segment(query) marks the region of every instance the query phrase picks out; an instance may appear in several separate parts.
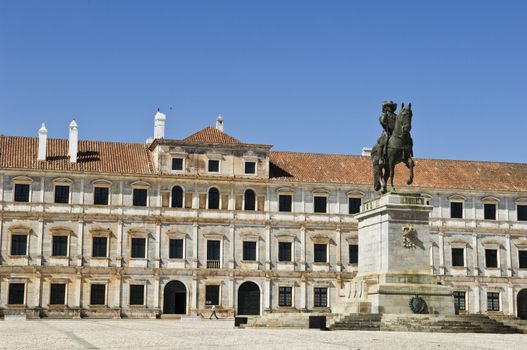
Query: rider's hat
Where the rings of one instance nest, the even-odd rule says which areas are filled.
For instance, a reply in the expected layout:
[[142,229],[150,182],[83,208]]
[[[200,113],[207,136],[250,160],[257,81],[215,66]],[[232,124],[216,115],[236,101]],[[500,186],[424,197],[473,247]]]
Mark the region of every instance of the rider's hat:
[[397,108],[397,103],[394,102],[390,100],[391,101],[383,101],[382,106],[382,110],[383,110],[387,107],[389,107],[394,110]]

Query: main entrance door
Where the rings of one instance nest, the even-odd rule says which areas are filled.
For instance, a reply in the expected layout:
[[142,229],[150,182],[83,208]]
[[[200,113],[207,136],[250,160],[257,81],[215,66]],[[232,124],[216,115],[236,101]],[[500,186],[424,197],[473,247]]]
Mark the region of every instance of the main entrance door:
[[181,282],[176,280],[172,280],[166,285],[164,289],[164,304],[163,313],[168,314],[186,314],[186,289],[185,285]]
[[253,282],[245,282],[238,288],[238,306],[237,315],[260,315],[260,291],[258,285]]
[[527,320],[527,289],[523,289],[518,293],[517,300],[517,304],[518,316],[519,318]]

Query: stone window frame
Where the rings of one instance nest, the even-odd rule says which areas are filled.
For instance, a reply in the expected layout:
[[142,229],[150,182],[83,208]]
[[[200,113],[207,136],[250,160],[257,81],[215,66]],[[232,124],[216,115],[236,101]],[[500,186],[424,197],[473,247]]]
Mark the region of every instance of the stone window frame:
[[[145,208],[150,206],[150,195],[149,190],[152,186],[150,183],[142,180],[138,180],[131,183],[130,182],[130,186],[132,189],[132,202],[131,206],[141,208],[141,207]],[[133,201],[134,193],[133,189],[144,189],[147,191],[146,194],[146,205],[144,206],[134,206]]]
[[[52,180],[53,188],[53,204],[56,205],[69,205],[73,204],[72,201],[72,189],[74,182],[74,181],[68,178],[60,177],[59,178],[55,178]],[[67,203],[57,203],[55,202],[55,198],[56,186],[69,186],[68,201]]]
[[[8,253],[8,257],[12,259],[23,258],[30,258],[30,242],[32,227],[21,224],[15,224],[8,227],[8,240],[9,244],[8,249],[9,249]],[[12,235],[27,235],[26,242],[26,255],[11,255],[12,247]]]
[[[187,240],[191,238],[190,237],[187,233],[176,230],[169,230],[164,234],[167,236],[168,242],[168,247],[167,256],[169,261],[183,261],[187,259]],[[183,247],[182,258],[170,258],[170,240],[173,239],[182,239],[183,241]]]
[[[481,203],[482,203],[483,215],[483,220],[490,221],[499,221],[499,208],[498,208],[500,200],[499,198],[492,196],[485,196],[480,199]],[[494,204],[495,206],[495,219],[486,219],[485,216],[485,204]]]
[[[110,206],[112,202],[111,200],[112,198],[112,191],[111,191],[113,183],[111,181],[103,179],[97,179],[93,181],[92,180],[92,184],[93,192],[92,190],[93,196],[93,205],[100,206]],[[108,188],[108,202],[106,205],[102,204],[95,204],[95,188]]]
[[[240,233],[240,238],[242,242],[242,257],[241,261],[243,262],[250,263],[259,262],[260,260],[260,251],[259,253],[260,247],[260,242],[261,238],[259,234],[253,233]],[[254,260],[244,260],[243,257],[243,243],[245,242],[255,242],[256,244],[256,259]]]
[[[6,304],[5,304],[8,308],[11,307],[27,307],[28,289],[28,284],[31,283],[28,277],[8,277],[7,284],[6,299]],[[10,284],[24,284],[24,294],[23,303],[21,304],[9,304],[9,288]]]
[[[485,256],[484,257],[484,264],[483,268],[489,270],[499,270],[502,268],[501,259],[501,251],[502,243],[498,241],[492,240],[488,240],[486,241],[482,241],[481,244],[483,248]],[[491,250],[493,249],[497,251],[497,257],[496,255],[497,262],[497,266],[495,267],[487,267],[486,255],[486,251],[487,249]]]
[[[297,236],[293,233],[280,232],[280,233],[275,234],[275,238],[277,242],[277,246],[276,253],[277,251],[276,260],[279,265],[280,264],[295,264],[296,262],[296,254],[295,243],[297,240]],[[280,261],[279,258],[279,243],[290,243],[291,245],[291,260],[289,261]]]
[[[54,278],[52,277],[49,281],[48,307],[51,308],[63,307],[68,306],[69,299],[68,297],[69,289],[69,285],[71,281],[70,279],[66,278]],[[65,285],[64,298],[64,303],[62,304],[51,304],[51,285],[53,284],[63,284]]]
[[[170,166],[169,164],[170,173],[177,174],[184,174],[186,171],[187,159],[188,155],[186,153],[180,152],[170,152],[169,157],[170,155]],[[176,170],[172,168],[172,165],[173,159],[182,159],[182,169],[180,170]]]
[[207,308],[211,308],[213,304],[209,305],[206,304],[207,298],[206,292],[207,286],[217,286],[218,288],[218,304],[216,304],[216,307],[220,307],[221,308],[223,304],[222,303],[223,285],[224,285],[223,281],[219,280],[206,280],[203,285],[204,293],[204,307]]
[[[325,265],[329,266],[330,262],[330,246],[332,242],[332,241],[331,237],[325,234],[314,234],[316,235],[311,235],[311,237],[310,238],[313,244],[313,260],[312,260],[314,265]],[[326,261],[324,262],[315,262],[315,252],[314,248],[315,244],[322,244],[326,245]]]
[[[329,200],[330,196],[330,192],[328,189],[322,188],[317,188],[313,190],[312,189],[312,194],[313,198],[312,202],[313,206],[313,213],[316,214],[329,214],[330,212],[330,205]],[[315,197],[325,197],[326,199],[326,205],[325,212],[316,212],[315,209]]]
[[518,220],[518,206],[527,206],[527,197],[520,197],[516,199],[515,198],[516,212],[516,221],[523,222],[527,222],[526,220]]
[[[132,227],[126,232],[128,233],[127,242],[128,253],[127,255],[129,260],[140,261],[148,261],[149,253],[148,255],[150,243],[149,241],[152,236],[149,230],[144,228],[140,228]],[[144,257],[132,257],[132,238],[145,238],[145,253]]]
[[[210,186],[209,186],[206,191],[206,197],[205,210],[218,210],[222,210],[222,193],[219,188],[218,186],[214,185]],[[218,208],[216,209],[210,209],[209,206],[210,189],[215,188],[218,192]]]
[[[290,309],[295,307],[295,290],[296,284],[295,282],[291,282],[281,281],[276,286],[276,295],[277,301],[276,305],[281,309]],[[280,295],[279,291],[281,287],[291,288],[291,305],[289,306],[286,305],[282,306],[280,304]]]
[[[258,198],[257,191],[252,187],[246,187],[243,192],[242,201],[242,211],[255,212],[257,212],[258,206]],[[246,200],[245,196],[247,191],[252,191],[254,194],[254,209],[252,210],[247,210],[246,207]]]
[[[294,201],[295,190],[293,187],[289,187],[285,186],[286,187],[280,187],[276,189],[277,199],[277,212],[282,213],[289,213],[287,212],[293,213],[295,212],[295,208]],[[280,211],[280,205],[279,201],[280,199],[280,195],[286,195],[291,196],[291,211]]]
[[361,212],[360,211],[356,213],[350,213],[350,209],[349,202],[351,198],[358,199],[362,200],[361,201],[361,207],[364,202],[365,194],[365,193],[361,191],[355,190],[351,190],[347,192],[346,191],[346,196],[348,209],[347,214],[350,215],[355,215]]
[[[145,278],[145,280],[132,279],[127,282],[128,288],[128,307],[133,308],[143,308],[147,306],[147,288],[148,282]],[[143,287],[143,304],[131,304],[131,286],[133,285],[142,285]]]
[[[449,241],[448,240],[448,244],[450,247],[450,266],[452,269],[456,269],[460,270],[465,269],[465,271],[468,267],[468,253],[467,255],[468,247],[468,242],[460,238],[456,238]],[[463,266],[455,266],[453,265],[453,261],[452,248],[464,249],[463,250]]]
[[[88,307],[93,308],[104,307],[108,307],[108,303],[109,291],[110,280],[106,279],[89,279],[91,280],[87,280],[89,287]],[[94,284],[100,284],[105,285],[105,290],[104,303],[102,304],[91,304],[91,286]]]
[[[64,226],[57,226],[49,228],[50,244],[50,253],[49,257],[53,259],[67,259],[71,258],[71,254],[72,236],[76,237],[76,235],[72,229],[68,227]],[[53,256],[53,236],[67,236],[67,254],[63,256]]]
[[203,233],[202,236],[204,238],[205,242],[205,247],[204,251],[205,255],[204,259],[206,265],[208,261],[207,255],[208,257],[208,243],[206,243],[210,240],[219,240],[220,242],[219,263],[219,269],[222,269],[224,266],[223,260],[224,256],[224,243],[226,239],[225,235],[223,233],[213,232],[209,232],[207,233]]
[[[89,231],[91,244],[90,247],[90,259],[110,260],[110,257],[112,238],[116,238],[111,229],[110,228],[106,228],[99,226],[93,226]],[[93,257],[93,237],[106,237],[107,238],[106,257]]]
[[520,261],[519,257],[520,251],[524,251],[527,252],[527,239],[518,238],[520,239],[515,239],[513,242],[514,246],[516,249],[518,258],[517,265],[518,270],[522,271],[526,271],[527,270],[527,266],[526,268],[520,268]]
[[[330,309],[332,305],[331,295],[331,291],[332,285],[330,281],[318,281],[313,283],[312,288],[313,298],[311,302],[312,308],[315,309],[323,309],[325,308]],[[315,288],[325,288],[326,290],[326,306],[315,306]]]
[[[178,183],[179,184],[174,184],[174,185],[170,187],[170,191],[168,207],[172,209],[184,209],[185,207],[185,195],[187,192],[184,186]],[[182,206],[180,207],[175,207],[171,204],[173,204],[173,191],[175,187],[177,187],[181,188],[182,192]]]
[[[500,287],[487,287],[489,288],[485,288],[484,293],[485,293],[486,309],[487,312],[499,312],[503,311],[503,297],[505,290]],[[489,310],[488,307],[488,294],[490,293],[498,293],[498,305],[499,309],[497,310]]]
[[345,240],[347,243],[347,248],[348,246],[347,252],[348,256],[347,257],[347,265],[351,267],[358,267],[358,263],[350,263],[349,248],[349,246],[353,245],[357,245],[357,247],[359,246],[358,237],[359,236],[352,236],[345,239]]
[[[222,171],[222,164],[223,156],[220,154],[207,154],[207,164],[206,173],[209,175],[221,175]],[[209,161],[212,161],[210,160],[218,161],[218,171],[210,171],[209,168]]]
[[[465,219],[466,217],[466,212],[465,214],[466,206],[466,197],[459,194],[453,194],[448,197],[449,203],[449,214],[448,218],[451,219]],[[461,203],[462,205],[462,211],[461,218],[452,218],[452,204],[450,203]]]
[[[244,156],[243,159],[243,175],[249,177],[257,177],[258,175],[258,161],[259,161],[258,157],[254,156]],[[245,164],[249,162],[251,162],[255,164],[255,169],[254,173],[246,173]]]
[[13,185],[12,188],[12,202],[15,202],[15,188],[16,185],[29,185],[29,192],[28,201],[26,202],[16,202],[17,203],[32,203],[32,194],[33,190],[32,189],[33,179],[30,177],[23,175],[13,177],[11,181]]

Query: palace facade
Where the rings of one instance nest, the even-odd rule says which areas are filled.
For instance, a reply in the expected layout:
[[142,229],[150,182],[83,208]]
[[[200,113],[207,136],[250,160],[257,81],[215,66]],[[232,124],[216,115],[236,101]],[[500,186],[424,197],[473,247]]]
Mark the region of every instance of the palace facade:
[[[357,222],[354,217],[363,202],[373,198],[371,161],[367,153],[362,156],[277,152],[269,145],[243,143],[223,131],[223,120],[181,140],[164,138],[165,115],[158,112],[155,117],[154,138],[144,144],[135,144],[78,140],[77,124],[72,121],[69,140],[48,138],[44,125],[36,138],[0,135],[0,314],[26,313],[30,317],[157,317],[167,315],[209,315],[211,304],[223,315],[260,315],[273,312],[330,312],[346,292],[346,287],[357,273],[358,251]],[[398,168],[400,192],[421,192],[433,208],[430,219],[432,246],[430,250],[430,269],[441,284],[454,287],[452,302],[459,313],[499,313],[527,318],[527,164],[421,159],[416,159],[414,186],[402,186],[406,176],[404,167]]]

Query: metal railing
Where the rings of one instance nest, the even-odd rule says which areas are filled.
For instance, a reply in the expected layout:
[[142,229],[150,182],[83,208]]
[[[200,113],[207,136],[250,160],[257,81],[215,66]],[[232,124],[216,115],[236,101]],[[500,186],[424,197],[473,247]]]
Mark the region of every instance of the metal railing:
[[207,260],[207,265],[206,263],[207,268],[214,269],[219,269],[220,267],[220,260]]

